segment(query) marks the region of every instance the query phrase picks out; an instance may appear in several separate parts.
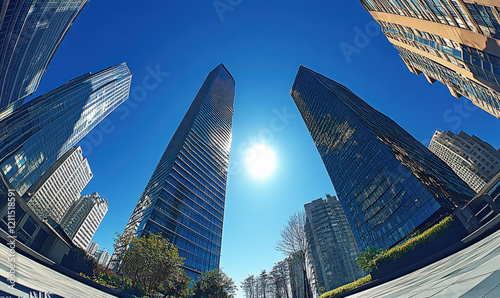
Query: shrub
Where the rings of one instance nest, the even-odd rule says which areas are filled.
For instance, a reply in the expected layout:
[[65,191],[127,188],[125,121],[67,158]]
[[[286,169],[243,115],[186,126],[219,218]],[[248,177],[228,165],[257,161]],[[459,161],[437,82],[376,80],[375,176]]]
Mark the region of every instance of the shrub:
[[370,282],[372,279],[371,275],[368,275],[364,277],[353,282],[340,287],[333,290],[325,293],[320,296],[320,298],[324,298],[331,297],[346,291],[354,289],[363,285]]
[[408,240],[407,241],[384,252],[375,258],[374,262],[375,268],[377,268],[382,265],[398,259],[410,252],[420,247],[448,231],[453,223],[453,219],[451,215],[442,220],[437,224],[426,230],[422,233]]
[[371,246],[363,251],[360,255],[361,256],[356,259],[356,262],[360,264],[361,269],[365,270],[366,271],[370,271],[376,268],[374,261],[377,256],[383,252],[383,249],[378,249],[375,247]]

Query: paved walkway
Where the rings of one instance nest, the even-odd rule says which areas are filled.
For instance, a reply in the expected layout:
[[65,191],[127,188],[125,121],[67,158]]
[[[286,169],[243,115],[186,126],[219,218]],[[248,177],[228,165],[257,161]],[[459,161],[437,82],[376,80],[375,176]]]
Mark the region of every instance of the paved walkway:
[[500,297],[500,231],[497,231],[488,237],[469,247],[448,257],[428,266],[404,276],[381,285],[355,294],[349,297],[448,297],[475,298],[483,297],[492,298],[496,298]]
[[30,297],[29,293],[33,291],[41,292],[43,298],[43,292],[50,292],[50,297],[76,297],[74,298],[85,297],[100,298],[115,297],[75,280],[70,278],[32,260],[18,253],[15,255],[16,277],[16,285],[13,290],[8,287],[9,284],[7,280],[10,268],[9,257],[9,249],[4,245],[0,243],[0,293],[6,292],[14,297]]

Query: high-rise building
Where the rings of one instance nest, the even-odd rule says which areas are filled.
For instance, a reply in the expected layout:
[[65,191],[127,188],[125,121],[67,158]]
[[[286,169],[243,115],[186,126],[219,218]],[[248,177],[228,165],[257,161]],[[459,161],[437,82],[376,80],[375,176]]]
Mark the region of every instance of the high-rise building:
[[0,6],[0,119],[5,117],[22,104],[24,99],[35,91],[53,56],[61,42],[83,7],[87,4],[88,0],[58,0],[52,1],[30,0],[4,0]]
[[318,286],[318,288],[324,287],[325,291],[329,291],[363,277],[365,275],[355,260],[359,255],[359,250],[341,204],[335,196],[326,195],[326,200],[320,198],[304,205],[307,220],[306,223],[306,232],[311,245],[311,250],[312,262]]
[[360,0],[363,5],[381,26],[384,33],[390,42],[395,46],[404,62],[413,73],[418,74],[423,73],[429,82],[433,83],[437,80],[448,86],[452,95],[458,98],[464,96],[468,98],[476,105],[500,119],[500,50],[498,46],[500,42],[500,2],[483,0],[478,1],[466,0],[438,0],[416,1],[403,0],[399,1],[383,0]]
[[84,249],[86,249],[98,228],[109,208],[108,202],[99,196],[99,194],[94,192],[90,195],[82,195],[79,200],[75,201],[62,220],[61,226],[68,236],[73,240],[74,244]]
[[222,63],[210,72],[169,143],[138,202],[123,233],[132,233],[138,237],[151,232],[155,234],[160,233],[178,247],[180,256],[184,258],[184,270],[194,280],[202,273],[219,267],[221,246],[227,173],[232,132],[232,124],[235,81]]
[[99,253],[99,257],[97,258],[97,262],[102,265],[105,266],[106,266],[111,257],[109,253],[106,249],[104,249]]
[[25,199],[30,207],[39,218],[44,219],[50,217],[60,225],[63,216],[69,209],[73,202],[79,198],[81,192],[92,178],[92,173],[89,165],[87,159],[83,157],[81,148],[77,147],[69,150],[50,167],[28,190],[25,194]]
[[12,185],[16,188],[20,195],[24,195],[28,189],[55,161],[76,144],[104,118],[119,105],[128,98],[131,79],[131,75],[127,65],[123,63],[94,74],[86,74],[74,79],[50,92],[34,99],[25,104],[0,122],[0,168]]
[[436,131],[429,145],[429,149],[451,167],[457,174],[464,181],[477,193],[500,171],[500,149],[495,149],[489,144],[474,136],[470,136],[462,131],[456,135],[449,131],[445,132],[440,131]]
[[99,248],[99,244],[98,244],[94,241],[92,241],[87,248],[87,250],[86,250],[88,254],[93,256],[98,252]]
[[386,248],[398,242],[417,228],[422,228],[432,223],[458,206],[467,202],[474,194],[473,190],[455,174],[451,168],[391,119],[374,109],[345,87],[301,65],[296,78],[291,93],[320,154],[346,215],[359,248],[361,251],[370,246]]

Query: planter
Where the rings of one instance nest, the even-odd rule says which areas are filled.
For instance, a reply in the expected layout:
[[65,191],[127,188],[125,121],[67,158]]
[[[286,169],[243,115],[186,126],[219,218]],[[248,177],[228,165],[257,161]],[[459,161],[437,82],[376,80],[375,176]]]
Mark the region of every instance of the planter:
[[403,275],[412,271],[417,270],[434,262],[440,259],[441,253],[446,251],[449,247],[463,239],[468,234],[465,228],[455,219],[452,224],[452,225],[448,231],[420,247],[398,259],[385,264],[374,270],[371,273],[373,280],[380,279],[394,274]]

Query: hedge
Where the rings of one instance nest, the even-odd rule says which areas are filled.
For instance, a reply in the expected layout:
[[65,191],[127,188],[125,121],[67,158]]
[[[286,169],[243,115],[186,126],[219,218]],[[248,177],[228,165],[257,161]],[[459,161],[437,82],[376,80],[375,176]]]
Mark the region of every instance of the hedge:
[[453,223],[453,219],[451,215],[442,220],[437,224],[426,230],[422,233],[410,239],[405,242],[386,251],[377,256],[374,261],[375,265],[375,269],[382,265],[398,259],[404,255],[427,243],[448,231]]
[[340,287],[333,290],[325,293],[320,296],[320,298],[332,297],[333,296],[346,291],[357,288],[358,287],[371,281],[372,280],[371,275],[368,275],[364,277],[353,282]]

